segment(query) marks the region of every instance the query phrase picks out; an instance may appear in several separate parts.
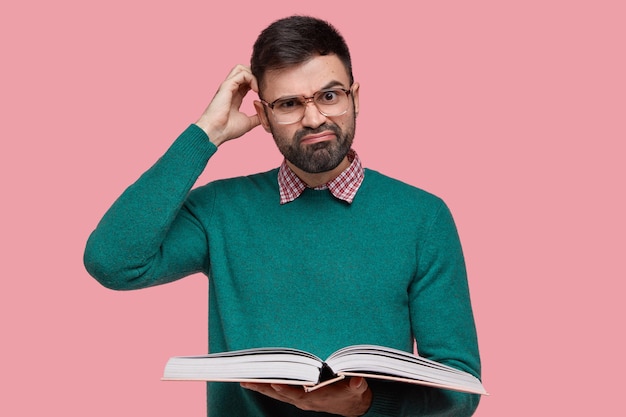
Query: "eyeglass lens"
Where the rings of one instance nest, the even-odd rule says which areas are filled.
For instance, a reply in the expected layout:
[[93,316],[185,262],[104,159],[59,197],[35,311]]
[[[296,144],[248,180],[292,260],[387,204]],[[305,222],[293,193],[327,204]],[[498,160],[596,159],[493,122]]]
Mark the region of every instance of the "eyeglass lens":
[[312,97],[289,97],[276,100],[270,106],[278,123],[288,124],[297,122],[303,118],[305,113],[305,109],[308,102],[312,101],[320,113],[329,117],[342,115],[347,111],[349,102],[348,97],[348,91],[343,89],[328,89],[319,91]]

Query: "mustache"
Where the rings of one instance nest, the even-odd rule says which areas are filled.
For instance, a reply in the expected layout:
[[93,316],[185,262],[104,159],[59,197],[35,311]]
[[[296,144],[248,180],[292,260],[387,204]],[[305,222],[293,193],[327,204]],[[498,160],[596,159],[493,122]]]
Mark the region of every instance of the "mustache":
[[329,131],[333,132],[339,139],[341,134],[341,130],[338,125],[328,123],[324,123],[316,128],[303,128],[295,132],[294,137],[296,143],[299,144],[304,137],[308,135],[321,133]]

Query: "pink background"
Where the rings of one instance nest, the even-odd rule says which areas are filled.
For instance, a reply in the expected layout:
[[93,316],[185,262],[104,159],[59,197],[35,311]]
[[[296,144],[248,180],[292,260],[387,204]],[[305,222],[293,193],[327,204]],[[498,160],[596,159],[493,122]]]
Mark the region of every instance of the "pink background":
[[[0,207],[2,268],[0,314],[2,322],[0,415],[128,416],[203,416],[204,384],[160,382],[165,359],[174,354],[200,353],[206,350],[207,283],[200,275],[170,285],[136,292],[114,292],[99,286],[82,268],[82,252],[87,235],[118,194],[154,161],[208,103],[219,83],[236,63],[248,63],[251,45],[259,31],[274,19],[293,13],[313,14],[331,20],[345,36],[352,49],[356,78],[361,84],[361,109],[355,146],[366,165],[442,196],[455,214],[466,255],[484,366],[484,382],[492,395],[483,399],[476,416],[614,415],[623,406],[624,300],[625,174],[623,145],[626,139],[626,11],[621,1],[520,1],[360,2],[316,1],[300,7],[296,1],[242,2],[112,0],[106,2],[33,0],[0,5],[0,111],[2,202]],[[281,162],[270,137],[259,129],[221,149],[200,181],[266,170]]]

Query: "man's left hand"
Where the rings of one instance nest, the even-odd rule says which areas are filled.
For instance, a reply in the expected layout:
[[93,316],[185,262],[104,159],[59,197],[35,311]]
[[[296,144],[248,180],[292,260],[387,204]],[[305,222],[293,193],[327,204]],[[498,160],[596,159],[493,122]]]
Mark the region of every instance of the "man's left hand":
[[329,413],[347,417],[356,417],[361,416],[367,412],[371,404],[372,394],[365,379],[357,376],[349,379],[340,381],[311,392],[306,392],[300,387],[277,384],[270,384],[242,383],[241,387],[258,392],[270,397],[293,405],[303,410]]

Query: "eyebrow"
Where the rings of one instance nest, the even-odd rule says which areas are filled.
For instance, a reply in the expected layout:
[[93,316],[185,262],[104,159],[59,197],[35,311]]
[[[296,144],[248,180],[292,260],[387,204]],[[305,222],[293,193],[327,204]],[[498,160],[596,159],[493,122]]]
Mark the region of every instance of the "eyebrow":
[[338,86],[345,88],[347,87],[341,82],[336,80],[332,80],[334,81],[331,81],[321,88],[319,91],[327,89]]
[[[333,80],[331,81],[330,81],[326,84],[316,91],[317,92],[325,90],[336,87],[348,88],[343,83],[337,80]],[[305,96],[304,94],[296,94],[294,95],[287,95],[281,96],[274,100],[272,101],[274,102],[279,100]]]

